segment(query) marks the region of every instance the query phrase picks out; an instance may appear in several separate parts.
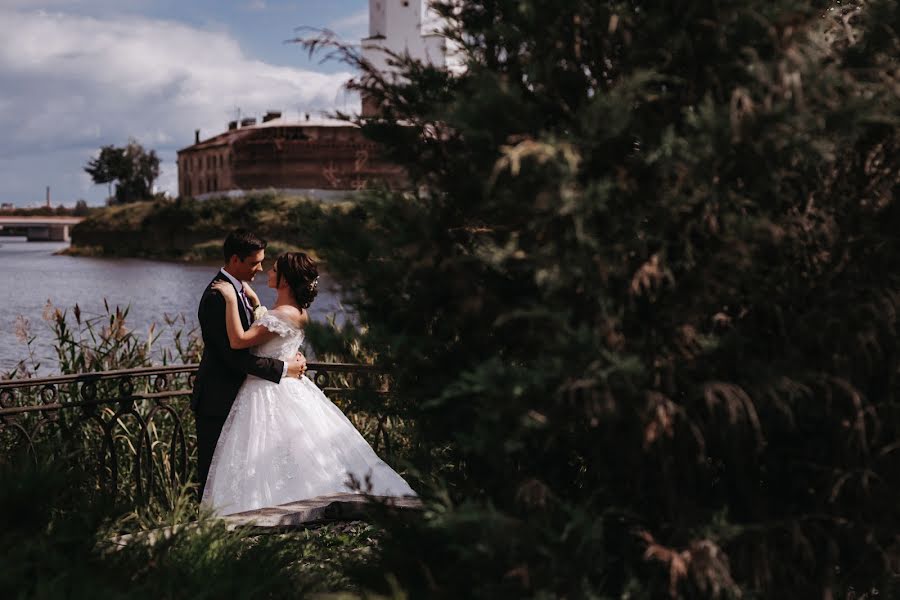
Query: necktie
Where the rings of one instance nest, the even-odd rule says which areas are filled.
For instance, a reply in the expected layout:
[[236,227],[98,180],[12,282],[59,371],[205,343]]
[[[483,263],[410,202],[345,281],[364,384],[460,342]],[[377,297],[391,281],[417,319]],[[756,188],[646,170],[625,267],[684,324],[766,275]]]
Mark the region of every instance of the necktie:
[[251,312],[249,301],[242,286],[239,293],[244,310],[249,319],[252,314],[252,310]]

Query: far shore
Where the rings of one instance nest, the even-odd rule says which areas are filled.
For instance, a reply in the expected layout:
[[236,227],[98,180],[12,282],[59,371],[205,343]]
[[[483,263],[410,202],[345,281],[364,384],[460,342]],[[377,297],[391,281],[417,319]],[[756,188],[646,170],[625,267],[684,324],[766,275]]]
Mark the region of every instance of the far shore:
[[340,203],[320,201],[305,197],[266,194],[239,198],[220,197],[199,201],[191,199],[159,200],[107,207],[97,211],[71,230],[71,245],[57,253],[69,256],[116,258],[134,258],[196,264],[219,264],[223,240],[228,231],[236,227],[250,229],[268,241],[268,254],[272,256],[294,251],[306,252],[319,259],[315,251],[315,241],[328,220],[346,214],[355,204],[350,201]]

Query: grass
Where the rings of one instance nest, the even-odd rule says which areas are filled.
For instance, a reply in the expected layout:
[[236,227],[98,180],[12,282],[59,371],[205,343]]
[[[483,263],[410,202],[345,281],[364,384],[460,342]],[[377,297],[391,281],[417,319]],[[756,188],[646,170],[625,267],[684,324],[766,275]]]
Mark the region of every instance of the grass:
[[[174,510],[159,514],[150,509],[135,510],[118,505],[83,484],[86,480],[76,465],[51,461],[9,460],[9,455],[0,465],[0,477],[5,483],[0,490],[0,543],[7,550],[0,571],[0,586],[6,598],[290,598],[302,598],[331,592],[360,592],[348,575],[366,561],[378,543],[379,532],[364,523],[344,523],[274,535],[259,535],[250,530],[228,531],[223,522],[202,515],[199,519],[185,494]],[[171,536],[148,544],[140,534],[125,546],[112,541],[122,533],[139,534],[174,522],[191,524],[176,530]]]

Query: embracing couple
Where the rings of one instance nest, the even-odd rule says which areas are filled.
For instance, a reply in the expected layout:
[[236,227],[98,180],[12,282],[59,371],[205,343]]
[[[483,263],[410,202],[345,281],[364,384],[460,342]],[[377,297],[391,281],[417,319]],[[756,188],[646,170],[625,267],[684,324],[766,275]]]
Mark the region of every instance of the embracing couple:
[[309,321],[308,308],[317,296],[318,274],[316,262],[303,252],[286,253],[278,257],[267,274],[267,285],[276,290],[276,301],[270,311],[261,306],[249,283],[262,268],[267,243],[246,230],[237,230],[226,237],[223,250],[226,263],[202,295],[198,314],[205,349],[195,381],[192,403],[197,425],[198,469],[202,505],[222,516],[330,494],[355,491],[348,485],[351,479],[370,482],[368,493],[381,496],[410,496],[416,494],[397,473],[382,461],[345,416],[305,374],[307,361],[299,351],[304,327]]

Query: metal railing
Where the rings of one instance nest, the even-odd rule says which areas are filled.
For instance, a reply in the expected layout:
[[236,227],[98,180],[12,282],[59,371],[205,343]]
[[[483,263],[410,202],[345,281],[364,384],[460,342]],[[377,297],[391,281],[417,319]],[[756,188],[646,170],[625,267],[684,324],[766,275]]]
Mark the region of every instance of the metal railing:
[[[58,453],[82,453],[76,460],[93,462],[99,485],[109,492],[144,500],[152,496],[168,498],[191,480],[195,439],[193,418],[185,418],[190,414],[189,401],[198,364],[187,364],[0,381],[0,450],[8,455],[18,452],[36,459],[40,449]],[[353,392],[367,392],[382,395],[387,393],[386,376],[376,368],[368,365],[310,362],[308,376],[351,417],[355,409]],[[372,426],[367,433],[377,452],[382,443],[389,449],[389,441],[385,427],[386,415],[362,408]]]

